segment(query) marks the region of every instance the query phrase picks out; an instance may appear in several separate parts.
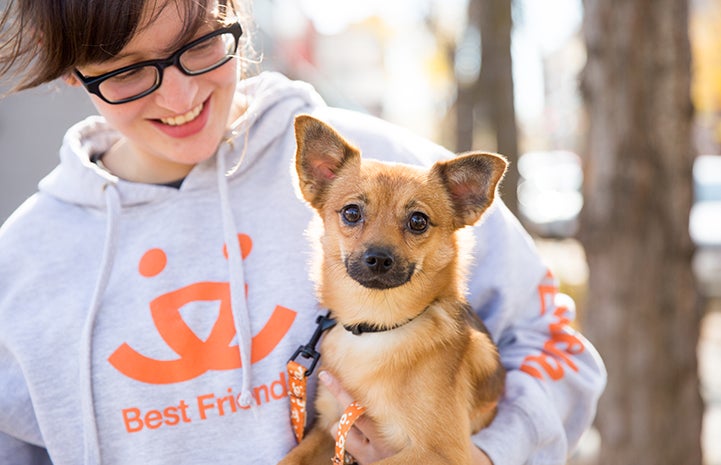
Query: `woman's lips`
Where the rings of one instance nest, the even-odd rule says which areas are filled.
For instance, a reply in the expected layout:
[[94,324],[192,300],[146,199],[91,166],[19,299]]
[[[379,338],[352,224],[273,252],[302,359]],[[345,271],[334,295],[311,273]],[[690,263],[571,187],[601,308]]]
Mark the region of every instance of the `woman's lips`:
[[201,131],[205,126],[209,118],[210,110],[210,98],[199,105],[182,115],[154,120],[151,121],[157,128],[167,135],[176,138],[182,138],[191,136]]

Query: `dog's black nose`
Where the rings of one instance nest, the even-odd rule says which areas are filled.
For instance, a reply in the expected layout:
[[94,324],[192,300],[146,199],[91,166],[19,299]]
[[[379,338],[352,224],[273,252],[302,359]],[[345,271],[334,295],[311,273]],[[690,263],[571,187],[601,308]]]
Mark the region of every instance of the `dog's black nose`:
[[367,250],[363,257],[365,263],[369,270],[375,273],[380,274],[385,273],[393,267],[394,259],[390,253],[382,249],[374,248]]

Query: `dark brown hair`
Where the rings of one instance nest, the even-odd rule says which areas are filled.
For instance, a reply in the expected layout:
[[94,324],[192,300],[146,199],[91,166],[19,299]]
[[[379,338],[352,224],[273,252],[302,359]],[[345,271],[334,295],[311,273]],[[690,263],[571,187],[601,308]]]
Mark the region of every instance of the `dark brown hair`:
[[[144,17],[149,12],[159,12],[162,7],[176,7],[184,20],[184,28],[177,40],[178,47],[189,40],[206,21],[224,21],[227,16],[249,21],[248,13],[244,11],[244,0],[218,0],[219,18],[210,18],[210,12],[217,0],[7,0],[7,8],[0,15],[0,80],[14,82],[10,92],[31,88],[52,81],[69,73],[73,68],[93,63],[100,63],[113,57],[127,45],[141,26],[155,19]],[[250,47],[247,24],[243,24],[244,34],[241,52]]]

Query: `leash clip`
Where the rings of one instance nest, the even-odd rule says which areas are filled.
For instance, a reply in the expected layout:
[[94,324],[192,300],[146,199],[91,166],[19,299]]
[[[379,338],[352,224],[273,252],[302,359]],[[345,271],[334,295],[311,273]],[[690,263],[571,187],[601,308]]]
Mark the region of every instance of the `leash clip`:
[[[323,332],[335,326],[336,321],[330,317],[330,311],[325,315],[319,316],[316,320],[317,326],[312,336],[307,344],[299,346],[287,363],[290,406],[290,418],[292,427],[298,443],[302,440],[305,430],[306,414],[307,392],[307,379],[314,370],[320,358],[320,353],[315,349]],[[300,357],[313,360],[307,368],[295,360]]]
[[315,349],[323,333],[336,325],[336,321],[330,317],[330,312],[325,315],[321,315],[317,317],[316,322],[317,326],[307,345],[300,345],[293,355],[289,360],[289,362],[294,362],[301,356],[306,359],[311,359],[311,362],[305,373],[306,377],[312,374],[320,358],[320,353]]

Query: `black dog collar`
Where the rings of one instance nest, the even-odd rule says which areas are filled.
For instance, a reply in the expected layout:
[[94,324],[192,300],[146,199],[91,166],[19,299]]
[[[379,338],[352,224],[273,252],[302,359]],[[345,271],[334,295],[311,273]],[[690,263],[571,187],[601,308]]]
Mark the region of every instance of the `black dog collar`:
[[352,325],[342,325],[345,330],[355,335],[361,335],[365,333],[378,333],[393,330],[401,327],[411,322],[422,315],[430,307],[427,307],[417,315],[402,322],[390,326],[386,326],[369,323],[360,323]]

